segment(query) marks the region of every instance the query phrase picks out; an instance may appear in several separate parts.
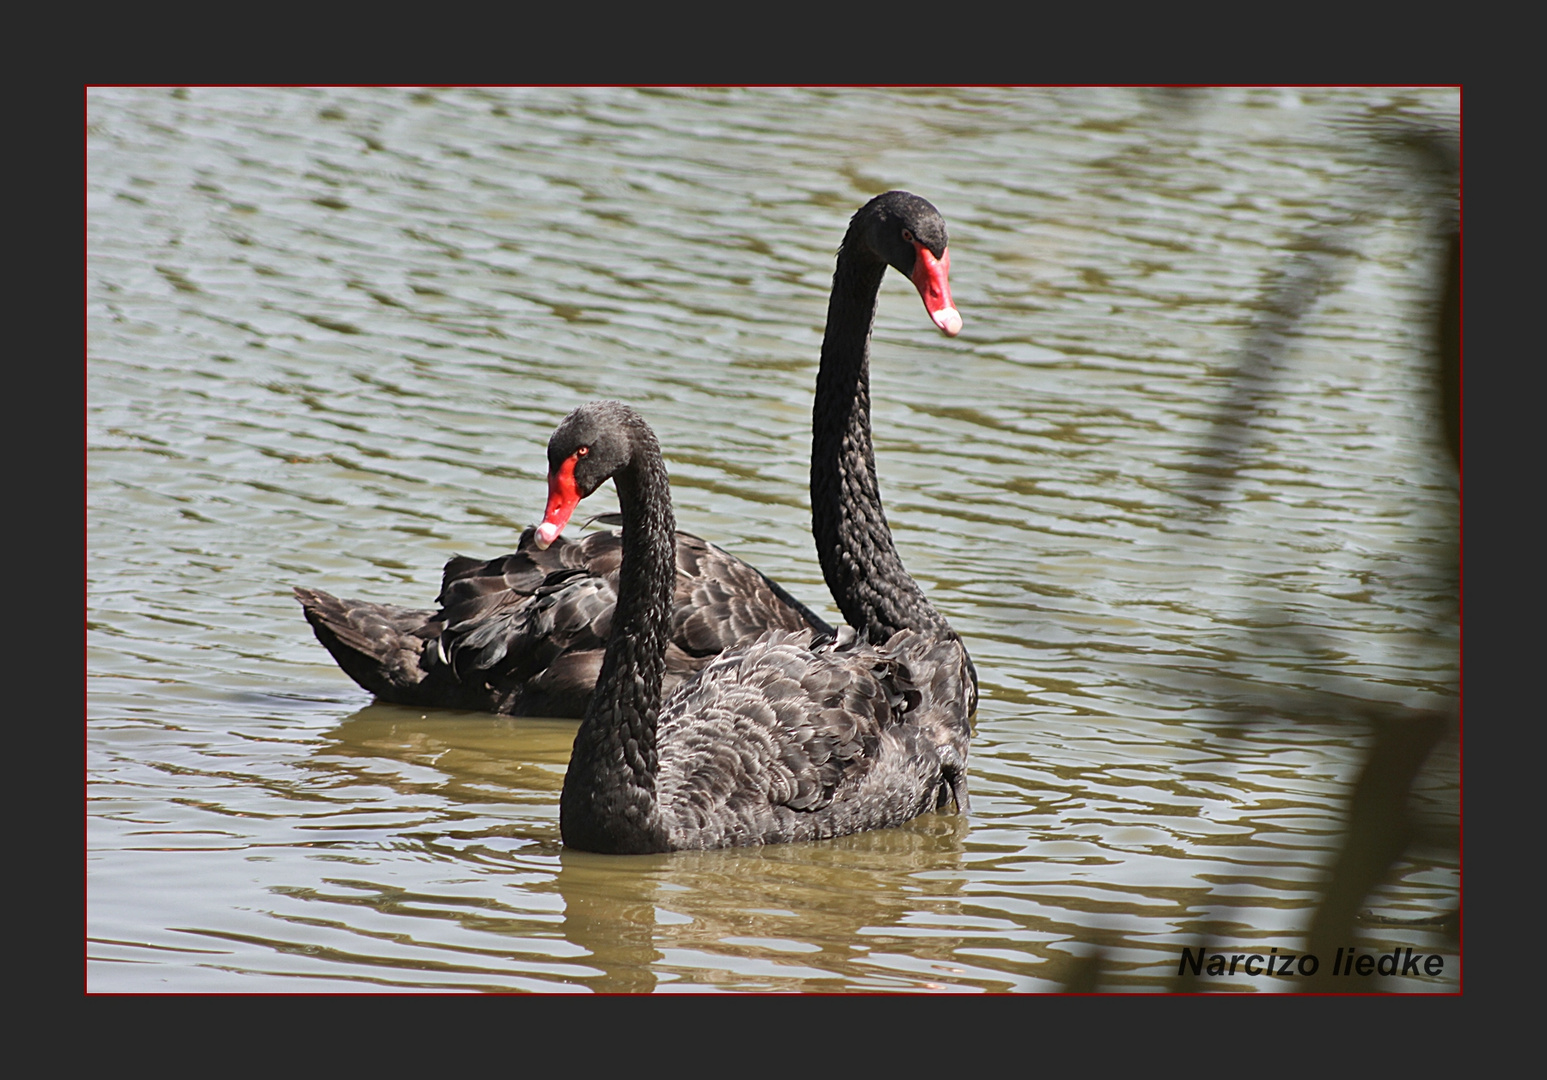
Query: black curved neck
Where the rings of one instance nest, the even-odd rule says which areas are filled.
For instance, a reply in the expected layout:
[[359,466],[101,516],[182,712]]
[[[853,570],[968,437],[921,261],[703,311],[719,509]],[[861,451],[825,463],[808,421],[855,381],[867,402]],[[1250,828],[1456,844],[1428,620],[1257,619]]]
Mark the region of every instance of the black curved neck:
[[618,599],[600,674],[575,741],[561,796],[561,832],[566,845],[598,852],[665,851],[656,795],[657,750],[656,731],[665,666],[666,640],[675,583],[675,525],[666,470],[653,437],[646,430],[647,444],[637,447],[629,465],[614,474],[622,514],[623,554],[619,575]]
[[870,415],[868,353],[876,303],[886,264],[866,250],[853,224],[839,253],[831,294],[814,404],[811,479],[814,536],[824,576],[845,620],[877,645],[903,628],[950,630],[947,621],[932,607],[902,564],[885,517],[876,477]]

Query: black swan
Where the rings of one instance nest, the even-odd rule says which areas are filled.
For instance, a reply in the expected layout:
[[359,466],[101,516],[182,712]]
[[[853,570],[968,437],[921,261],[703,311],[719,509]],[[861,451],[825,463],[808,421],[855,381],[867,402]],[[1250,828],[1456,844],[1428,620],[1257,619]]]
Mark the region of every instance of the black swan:
[[[714,658],[664,702],[662,690],[674,603],[675,531],[667,474],[654,433],[636,411],[615,401],[600,401],[577,408],[562,421],[548,444],[550,499],[534,540],[540,547],[558,536],[579,501],[613,478],[623,515],[623,553],[615,612],[596,688],[576,735],[559,805],[563,844],[601,853],[633,854],[823,839],[894,825],[950,803],[968,812],[967,759],[975,685],[965,647],[937,613],[926,628],[901,630],[880,643],[867,642],[847,627],[838,635],[776,630]],[[881,595],[910,597],[934,614],[895,558],[868,585]],[[848,598],[867,611],[869,600]]]
[[[542,548],[529,527],[514,552],[485,562],[459,555],[446,564],[435,611],[333,597],[324,591],[298,587],[294,591],[317,637],[349,677],[382,700],[410,705],[558,717],[582,716],[599,670],[617,593],[623,539],[615,529]],[[869,429],[867,354],[879,287],[888,264],[912,281],[936,327],[953,337],[962,321],[950,298],[946,224],[928,200],[894,190],[873,198],[854,214],[839,251],[816,390],[812,477],[813,515],[821,565],[845,618],[877,644],[902,627],[938,628],[946,625],[902,570],[879,507]],[[753,567],[694,535],[676,534],[676,586],[666,658],[665,694],[724,650],[774,629],[833,631],[822,619]],[[855,558],[846,564],[838,553],[844,541]]]

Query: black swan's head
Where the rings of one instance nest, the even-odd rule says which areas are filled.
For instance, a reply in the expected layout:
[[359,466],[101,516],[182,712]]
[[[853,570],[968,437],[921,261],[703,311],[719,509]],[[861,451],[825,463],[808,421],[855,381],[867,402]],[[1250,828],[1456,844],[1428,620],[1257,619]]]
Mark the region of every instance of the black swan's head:
[[546,548],[557,538],[580,501],[633,462],[637,451],[656,447],[654,435],[642,417],[634,409],[615,401],[597,401],[575,408],[557,427],[548,444],[549,494],[544,520],[535,532],[538,548]]
[[949,257],[946,226],[943,217],[929,201],[905,191],[894,190],[875,197],[856,212],[844,242],[846,246],[857,241],[875,258],[897,270],[915,285],[931,318],[943,333],[954,338],[960,331],[963,321],[952,303],[949,284]]

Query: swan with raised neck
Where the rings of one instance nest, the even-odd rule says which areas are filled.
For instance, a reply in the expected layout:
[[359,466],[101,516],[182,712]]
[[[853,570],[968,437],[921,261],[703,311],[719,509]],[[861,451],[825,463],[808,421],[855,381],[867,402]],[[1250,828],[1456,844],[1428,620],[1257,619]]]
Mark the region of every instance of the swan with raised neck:
[[869,348],[880,285],[889,265],[913,282],[935,324],[949,337],[958,334],[963,323],[950,298],[946,223],[929,201],[905,191],[889,191],[870,200],[854,214],[838,252],[814,397],[811,478],[813,529],[819,561],[829,588],[846,621],[876,644],[907,627],[949,632],[950,626],[903,567],[885,516],[877,481],[871,423],[869,380]]

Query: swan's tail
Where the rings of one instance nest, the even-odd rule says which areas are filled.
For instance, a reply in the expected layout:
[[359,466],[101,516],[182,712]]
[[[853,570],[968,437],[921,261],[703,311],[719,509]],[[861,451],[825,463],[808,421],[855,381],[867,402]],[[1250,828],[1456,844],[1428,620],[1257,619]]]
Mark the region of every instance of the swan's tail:
[[419,705],[427,670],[423,661],[427,644],[432,651],[440,629],[436,612],[342,599],[320,590],[297,587],[293,591],[319,641],[328,649],[341,669],[362,687],[383,700]]

